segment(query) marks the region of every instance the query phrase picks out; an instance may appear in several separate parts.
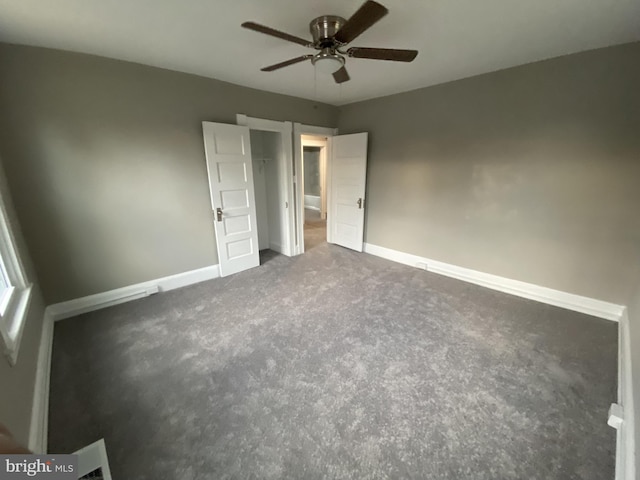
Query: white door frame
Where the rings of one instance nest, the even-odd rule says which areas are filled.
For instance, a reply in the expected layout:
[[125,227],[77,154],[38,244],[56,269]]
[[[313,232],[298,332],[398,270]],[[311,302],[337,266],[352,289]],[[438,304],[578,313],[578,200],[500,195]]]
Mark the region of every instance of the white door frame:
[[[299,220],[295,224],[294,234],[291,238],[294,246],[293,255],[304,254],[304,208],[303,171],[303,160],[302,135],[322,136],[327,138],[325,170],[327,203],[326,212],[331,211],[331,187],[330,182],[331,174],[331,137],[338,134],[338,128],[331,128],[307,125],[295,122],[293,124],[293,153],[295,169],[295,175],[290,176],[292,186],[290,190],[297,193],[295,200],[292,197],[292,202],[295,202],[295,218]],[[331,240],[329,229],[327,229],[327,241]]]
[[252,117],[242,114],[236,114],[236,120],[237,124],[249,127],[250,130],[257,130],[275,132],[281,134],[281,155],[278,160],[283,168],[280,169],[282,173],[279,180],[279,188],[281,193],[283,193],[284,202],[281,206],[281,215],[285,222],[285,229],[287,233],[283,238],[282,253],[288,256],[296,255],[295,250],[295,208],[290,208],[294,203],[294,196],[289,179],[293,176],[292,141],[292,135],[293,127],[292,122],[286,121],[277,121]]

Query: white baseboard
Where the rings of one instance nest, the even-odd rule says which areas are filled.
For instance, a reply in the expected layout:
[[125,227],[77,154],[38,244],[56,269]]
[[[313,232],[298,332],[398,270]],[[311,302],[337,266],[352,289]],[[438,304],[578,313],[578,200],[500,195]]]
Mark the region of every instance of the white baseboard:
[[618,322],[624,311],[623,306],[524,282],[510,279],[469,269],[371,244],[364,243],[364,252],[400,263],[476,284],[495,290],[548,304]]
[[53,342],[53,319],[46,309],[43,318],[43,324],[37,362],[36,380],[35,381],[29,438],[28,445],[29,449],[35,453],[42,454],[47,453],[48,423],[49,394],[51,363],[51,358]]
[[219,265],[213,265],[202,268],[128,286],[109,291],[51,305],[47,309],[51,317],[56,321],[92,311],[141,298],[160,292],[172,290],[219,277]]
[[199,269],[133,285],[48,306],[45,310],[37,363],[37,367],[29,437],[29,449],[36,453],[47,453],[49,392],[54,326],[54,321],[140,298],[153,293],[168,291],[219,277],[219,268],[217,264]]
[[623,409],[623,420],[616,433],[616,480],[635,480],[635,422],[631,368],[631,347],[629,333],[629,321],[626,308],[619,322],[618,357],[618,403]]

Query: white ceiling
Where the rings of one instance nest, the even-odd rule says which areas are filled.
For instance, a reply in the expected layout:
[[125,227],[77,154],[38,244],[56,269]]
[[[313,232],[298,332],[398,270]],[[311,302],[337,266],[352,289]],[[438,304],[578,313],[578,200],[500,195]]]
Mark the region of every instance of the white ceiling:
[[339,15],[348,18],[365,0],[182,0],[0,0],[0,41],[49,47],[94,54],[192,73],[264,90],[286,94],[338,105],[432,85],[569,53],[640,40],[640,0],[380,0],[391,12],[353,42],[352,46],[417,49],[420,53],[415,61],[409,64],[358,59],[346,60],[352,80],[342,85],[335,85],[330,77],[316,77],[310,61],[270,73],[259,72],[261,67],[314,51],[241,28],[240,23],[250,20],[309,39],[308,24],[314,17],[326,14]]

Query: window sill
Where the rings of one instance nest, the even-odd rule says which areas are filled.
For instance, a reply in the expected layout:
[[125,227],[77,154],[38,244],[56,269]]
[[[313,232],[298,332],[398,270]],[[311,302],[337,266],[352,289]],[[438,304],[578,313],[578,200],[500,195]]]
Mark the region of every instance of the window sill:
[[4,288],[0,296],[0,317],[4,317],[7,313],[12,303],[13,297],[16,292],[16,288],[12,286],[8,287],[9,288]]
[[33,290],[32,285],[28,285],[24,288],[16,289],[12,295],[12,305],[6,315],[3,315],[3,325],[0,325],[0,331],[4,345],[5,354],[11,366],[16,365],[20,345],[25,325]]

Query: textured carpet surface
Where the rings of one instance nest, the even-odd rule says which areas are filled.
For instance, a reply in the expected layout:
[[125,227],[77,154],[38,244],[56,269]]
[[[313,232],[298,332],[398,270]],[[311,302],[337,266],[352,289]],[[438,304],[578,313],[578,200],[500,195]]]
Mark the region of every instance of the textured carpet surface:
[[304,243],[305,247],[305,252],[322,245],[326,243],[326,220],[321,219],[320,212],[308,209],[305,209]]
[[327,223],[321,218],[321,214],[319,210],[315,210],[310,208],[304,208],[304,214],[305,226],[316,223]]
[[296,259],[267,253],[260,268],[76,317],[56,323],[51,384],[49,447],[55,453],[71,452],[104,436],[114,479],[398,479],[613,479],[615,432],[605,424],[609,404],[615,400],[617,324],[529,301],[323,243]]

